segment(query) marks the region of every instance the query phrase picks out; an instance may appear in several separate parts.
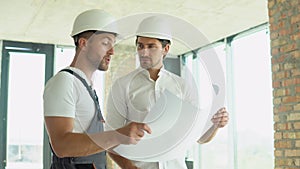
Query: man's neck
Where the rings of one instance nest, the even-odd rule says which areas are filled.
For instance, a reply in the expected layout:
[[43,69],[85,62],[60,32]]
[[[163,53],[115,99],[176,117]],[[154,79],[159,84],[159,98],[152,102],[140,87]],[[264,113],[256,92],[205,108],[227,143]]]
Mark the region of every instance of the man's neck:
[[84,61],[79,61],[78,58],[78,56],[75,56],[70,66],[73,67],[74,67],[81,70],[86,76],[91,83],[92,76],[94,72],[94,71],[89,69],[88,65],[84,65],[86,64],[82,62]]
[[160,71],[161,68],[157,69],[151,68],[152,69],[148,69],[149,75],[150,73],[150,78],[155,81],[158,79],[159,75],[158,75]]

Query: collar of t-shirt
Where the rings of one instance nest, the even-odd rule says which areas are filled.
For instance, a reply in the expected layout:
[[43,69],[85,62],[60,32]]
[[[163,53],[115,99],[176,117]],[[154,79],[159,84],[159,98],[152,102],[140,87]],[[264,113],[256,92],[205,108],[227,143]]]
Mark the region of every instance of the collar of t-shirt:
[[92,86],[93,85],[91,80],[88,79],[86,75],[83,71],[79,69],[74,67],[69,66],[65,69],[69,69],[74,71],[75,72],[86,81],[89,86]]

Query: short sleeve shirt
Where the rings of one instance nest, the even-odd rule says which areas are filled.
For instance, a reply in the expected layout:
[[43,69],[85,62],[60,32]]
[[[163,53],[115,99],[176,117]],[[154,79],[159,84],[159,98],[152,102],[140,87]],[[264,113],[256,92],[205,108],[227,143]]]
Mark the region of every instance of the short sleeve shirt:
[[[48,81],[44,89],[43,99],[44,101],[44,116],[47,117],[51,116],[58,117],[63,117],[74,118],[74,127],[73,132],[82,133],[88,128],[93,117],[95,113],[95,107],[94,103],[87,90],[83,83],[73,75],[67,72],[61,71],[63,72],[59,72]],[[79,69],[72,67],[67,67],[77,73],[86,80],[89,85],[91,85],[85,74]]]

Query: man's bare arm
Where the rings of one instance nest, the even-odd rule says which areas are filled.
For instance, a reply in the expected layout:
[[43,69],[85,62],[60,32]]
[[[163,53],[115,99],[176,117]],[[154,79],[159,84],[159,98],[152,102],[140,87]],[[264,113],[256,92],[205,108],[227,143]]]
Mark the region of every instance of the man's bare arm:
[[55,153],[59,157],[73,157],[84,156],[94,154],[103,151],[120,144],[136,144],[140,140],[143,135],[143,131],[151,133],[150,129],[146,124],[140,123],[131,123],[124,127],[116,130],[112,131],[101,132],[93,134],[81,133],[73,133],[73,127],[74,119],[66,117],[45,117],[45,122],[51,145]]

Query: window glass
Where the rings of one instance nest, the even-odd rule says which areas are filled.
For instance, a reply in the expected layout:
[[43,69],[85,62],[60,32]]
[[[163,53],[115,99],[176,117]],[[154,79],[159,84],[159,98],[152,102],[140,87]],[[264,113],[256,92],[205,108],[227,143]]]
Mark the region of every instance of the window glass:
[[272,94],[271,61],[269,36],[266,32],[266,29],[247,36],[234,40],[232,44],[233,50],[234,79],[235,91],[235,104],[234,102],[236,113],[237,148],[238,168],[249,169],[260,169],[273,168],[273,124],[272,101]]
[[[221,129],[219,129],[216,135],[210,142],[203,144],[199,145],[200,153],[200,157],[199,155],[200,160],[197,165],[199,165],[199,168],[203,169],[210,168],[217,169],[221,169],[230,168],[229,165],[229,161],[230,157],[229,152],[229,147],[228,136],[229,132],[228,127],[229,123],[228,125]],[[206,50],[198,52],[198,56],[199,58],[204,57],[217,57],[221,66],[221,67],[217,68],[217,67],[214,69],[222,69],[223,75],[226,80],[226,55],[225,46],[226,45],[222,44]],[[226,103],[226,99],[225,101],[225,105],[223,106],[227,107]],[[226,90],[226,86],[225,84],[225,88]],[[197,167],[196,165],[195,163],[195,167]]]
[[[199,81],[199,74],[201,63],[201,57],[212,55],[217,55],[224,73],[226,81],[226,98],[231,100],[229,114],[230,120],[227,126],[219,130],[215,137],[208,143],[200,145],[196,144],[188,150],[186,156],[188,161],[193,161],[193,168],[205,169],[210,168],[216,169],[235,168],[251,169],[255,168],[258,169],[273,168],[274,164],[273,149],[273,129],[272,96],[271,61],[269,35],[266,29],[253,33],[233,40],[232,45],[226,49],[225,44],[220,45],[200,51],[194,60],[192,55],[187,57],[183,71],[191,70],[196,81]],[[227,107],[229,100],[225,100],[225,107]]]
[[54,74],[55,74],[62,69],[65,68],[70,65],[74,57],[75,53],[75,48],[73,47],[57,47],[55,53],[55,59]]
[[43,165],[43,118],[42,99],[41,101],[44,83],[45,65],[45,55],[43,54],[28,53],[14,52],[10,52],[9,78],[8,97],[7,129],[7,164],[6,169],[41,169]]

